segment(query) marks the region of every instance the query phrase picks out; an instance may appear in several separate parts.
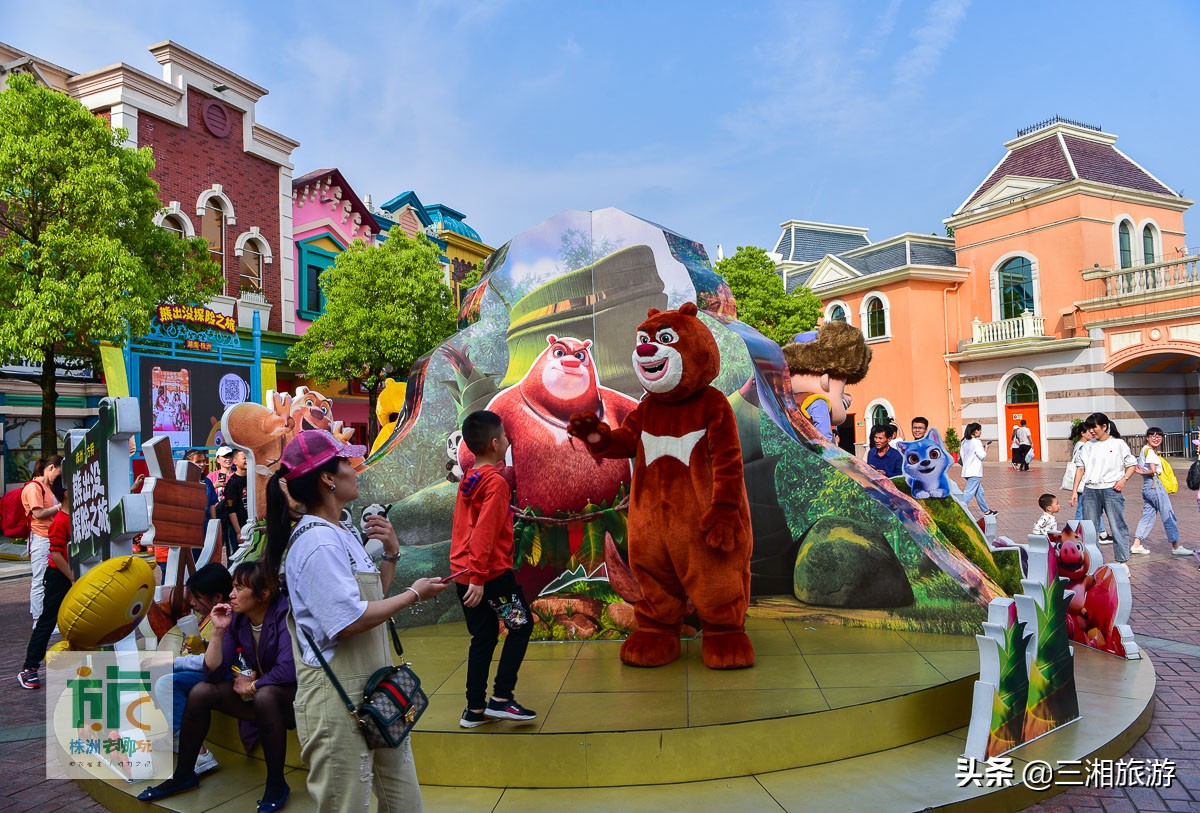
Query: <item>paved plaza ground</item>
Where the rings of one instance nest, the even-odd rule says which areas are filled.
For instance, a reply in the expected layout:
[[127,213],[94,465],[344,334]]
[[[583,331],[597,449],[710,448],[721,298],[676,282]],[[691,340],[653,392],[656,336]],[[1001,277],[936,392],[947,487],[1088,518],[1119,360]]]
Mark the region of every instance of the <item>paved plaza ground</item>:
[[[1129,752],[1128,757],[1173,760],[1177,765],[1174,785],[1164,788],[1072,789],[1033,809],[1045,813],[1115,813],[1119,811],[1200,811],[1200,632],[1197,609],[1200,598],[1200,571],[1194,558],[1172,557],[1159,525],[1149,543],[1153,555],[1132,557],[1131,568],[1135,603],[1131,623],[1136,636],[1153,659],[1158,677],[1157,702],[1151,727]],[[0,582],[0,809],[7,811],[102,811],[71,782],[45,780],[42,694],[21,689],[15,680],[29,636],[28,569],[4,568],[13,576]],[[1038,463],[1030,473],[1017,473],[1005,464],[988,465],[984,480],[988,500],[999,513],[999,533],[1022,539],[1040,514],[1036,498],[1045,491],[1057,493],[1063,467]],[[1200,548],[1200,516],[1193,493],[1183,490],[1173,497],[1184,545]],[[1127,494],[1127,520],[1132,528],[1141,512],[1140,488]],[[1061,520],[1073,516],[1063,493]],[[1177,461],[1175,467],[1182,480],[1187,464]]]

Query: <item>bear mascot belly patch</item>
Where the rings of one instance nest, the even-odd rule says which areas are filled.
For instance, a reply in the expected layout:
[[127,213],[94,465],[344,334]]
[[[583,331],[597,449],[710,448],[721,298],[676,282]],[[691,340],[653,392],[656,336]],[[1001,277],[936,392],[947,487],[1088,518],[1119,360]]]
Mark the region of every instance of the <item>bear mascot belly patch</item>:
[[591,411],[571,415],[569,434],[584,441],[597,458],[634,458],[627,533],[630,566],[645,596],[635,604],[637,630],[621,646],[621,661],[634,666],[661,666],[679,658],[681,623],[689,598],[701,620],[703,660],[707,667],[719,669],[752,667],[755,653],[743,626],[750,596],[751,522],[735,415],[725,395],[710,385],[720,370],[719,350],[711,332],[698,317],[696,304],[687,303],[673,312],[651,309],[638,330],[633,359],[635,373],[648,394],[617,428],[610,427]]

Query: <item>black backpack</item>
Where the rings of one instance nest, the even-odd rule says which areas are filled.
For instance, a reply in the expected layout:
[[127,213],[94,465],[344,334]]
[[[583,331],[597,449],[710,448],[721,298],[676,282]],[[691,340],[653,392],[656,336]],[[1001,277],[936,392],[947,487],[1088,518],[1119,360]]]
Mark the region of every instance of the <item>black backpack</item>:
[[1200,460],[1196,460],[1191,465],[1188,471],[1186,479],[1186,484],[1189,489],[1193,491],[1200,491]]

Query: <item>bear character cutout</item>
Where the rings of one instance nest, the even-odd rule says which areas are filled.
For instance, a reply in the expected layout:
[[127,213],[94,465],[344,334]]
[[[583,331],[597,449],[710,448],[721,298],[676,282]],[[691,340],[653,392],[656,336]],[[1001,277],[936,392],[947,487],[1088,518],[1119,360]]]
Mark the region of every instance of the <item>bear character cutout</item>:
[[570,433],[584,441],[592,453],[604,459],[634,458],[628,529],[630,565],[644,596],[635,605],[637,629],[621,646],[621,659],[625,664],[650,667],[667,664],[679,657],[681,622],[690,599],[701,621],[703,662],[712,669],[752,667],[755,653],[744,626],[750,591],[751,520],[743,473],[743,460],[734,412],[724,394],[710,385],[720,370],[720,355],[714,336],[699,318],[696,304],[686,303],[677,310],[661,312],[653,308],[638,329],[633,358],[635,374],[648,394],[615,430],[592,411],[572,415]]
[[[586,449],[569,443],[568,424],[571,414],[587,410],[619,424],[637,404],[634,399],[601,385],[591,351],[592,341],[550,334],[546,336],[547,346],[519,382],[495,396],[485,408],[501,417],[511,445],[511,468],[515,478],[516,508],[535,507],[542,515],[553,515],[556,511],[581,512],[589,503],[606,504],[614,500],[622,484],[628,486],[632,480],[629,464],[623,460],[594,461]],[[461,443],[458,458],[463,473],[474,467],[474,455]]]

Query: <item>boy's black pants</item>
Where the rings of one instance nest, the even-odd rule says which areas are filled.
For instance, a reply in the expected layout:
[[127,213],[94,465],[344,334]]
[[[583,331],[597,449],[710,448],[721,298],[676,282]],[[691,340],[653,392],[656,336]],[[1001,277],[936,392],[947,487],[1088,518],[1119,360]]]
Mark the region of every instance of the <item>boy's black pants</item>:
[[37,669],[46,654],[49,640],[57,623],[57,617],[61,604],[72,584],[70,580],[53,565],[46,569],[43,579],[44,589],[44,598],[43,611],[33,631],[28,646],[23,669]]
[[[492,658],[499,636],[499,618],[487,601],[503,598],[511,601],[514,594],[524,604],[523,592],[516,582],[513,572],[509,571],[484,584],[484,597],[474,609],[462,605],[467,627],[472,636],[467,663],[466,700],[468,709],[481,709],[485,707],[487,683]],[[527,624],[517,629],[508,631],[499,662],[493,688],[493,697],[512,698],[518,676],[518,671],[524,658],[533,626],[533,619],[526,604]],[[457,593],[461,603],[468,586],[456,582]]]

